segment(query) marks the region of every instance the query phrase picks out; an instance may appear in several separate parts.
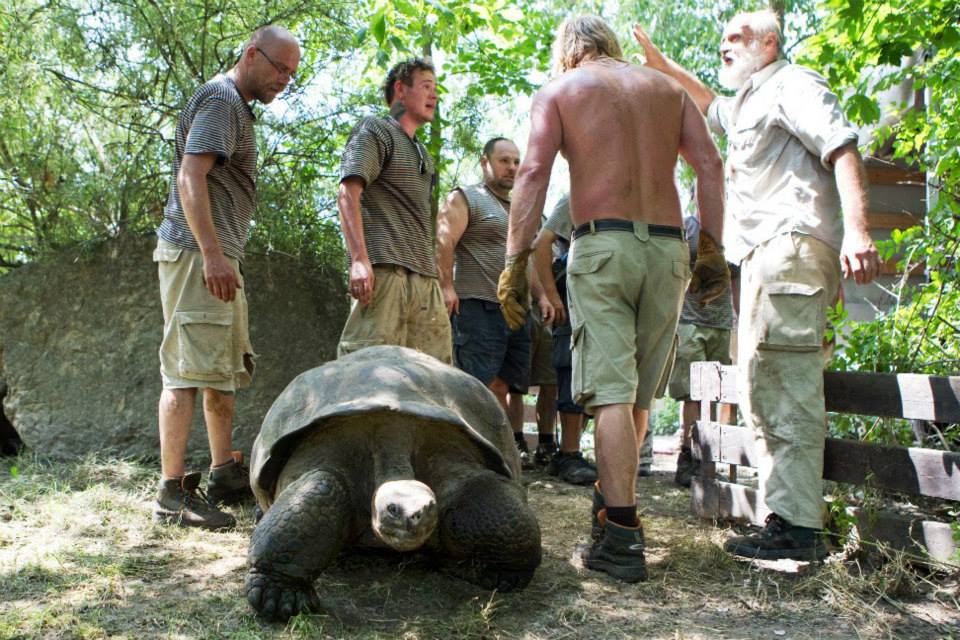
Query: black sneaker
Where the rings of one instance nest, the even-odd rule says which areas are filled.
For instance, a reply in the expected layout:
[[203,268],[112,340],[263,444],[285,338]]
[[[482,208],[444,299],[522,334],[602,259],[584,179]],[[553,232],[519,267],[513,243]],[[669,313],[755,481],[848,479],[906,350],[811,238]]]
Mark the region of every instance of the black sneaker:
[[559,451],[552,459],[548,468],[548,473],[559,478],[563,482],[576,485],[588,485],[596,482],[598,478],[596,468],[583,458],[582,452],[578,451],[570,453]]
[[647,574],[644,553],[645,544],[643,530],[638,521],[637,527],[624,527],[606,520],[606,513],[603,509],[598,516],[604,533],[599,541],[595,541],[588,549],[584,550],[581,556],[584,566],[595,571],[602,571],[624,582],[633,583],[647,580]]
[[248,467],[243,464],[242,452],[234,451],[232,460],[222,465],[210,469],[207,482],[207,497],[215,504],[236,504],[247,498],[252,497]]
[[638,477],[649,477],[653,476],[652,466],[648,464],[639,464],[638,467]]
[[539,443],[535,451],[533,457],[533,463],[538,468],[542,468],[547,467],[558,452],[558,446],[554,443]]
[[700,461],[693,458],[691,447],[682,447],[677,460],[677,465],[674,479],[675,483],[681,486],[689,488],[692,482],[692,478],[700,473]]
[[153,514],[153,521],[214,530],[218,530],[232,527],[236,524],[233,516],[218,509],[210,502],[199,487],[201,475],[198,471],[179,478],[161,481]]
[[534,466],[528,446],[525,439],[515,440],[516,446],[519,454],[522,470],[532,470]]
[[821,530],[807,527],[794,526],[773,512],[766,519],[764,528],[755,534],[730,538],[724,545],[724,549],[729,553],[746,558],[772,560],[781,559],[791,559],[803,561],[815,561],[824,558],[828,553]]

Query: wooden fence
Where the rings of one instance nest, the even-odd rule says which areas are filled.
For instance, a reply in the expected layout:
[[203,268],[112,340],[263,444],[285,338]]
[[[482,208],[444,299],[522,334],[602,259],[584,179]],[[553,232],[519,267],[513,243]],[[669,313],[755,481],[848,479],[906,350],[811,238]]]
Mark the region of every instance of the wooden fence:
[[[691,367],[691,398],[701,403],[700,419],[695,427],[693,442],[694,456],[701,460],[701,474],[693,479],[692,492],[693,510],[703,518],[742,520],[760,524],[769,512],[755,489],[736,482],[738,466],[756,467],[757,460],[752,429],[717,423],[713,411],[716,402],[737,404],[736,367],[713,362],[698,362]],[[960,501],[960,453],[920,448],[877,446],[850,440],[826,438],[823,479],[869,487],[874,490]],[[827,371],[824,376],[826,410],[833,412],[951,423],[960,422],[960,377],[943,377],[909,374],[874,374]],[[948,523],[924,519],[920,516],[861,508],[856,512],[859,537],[940,561],[956,564],[958,544]],[[717,477],[717,464],[729,464],[727,478]]]

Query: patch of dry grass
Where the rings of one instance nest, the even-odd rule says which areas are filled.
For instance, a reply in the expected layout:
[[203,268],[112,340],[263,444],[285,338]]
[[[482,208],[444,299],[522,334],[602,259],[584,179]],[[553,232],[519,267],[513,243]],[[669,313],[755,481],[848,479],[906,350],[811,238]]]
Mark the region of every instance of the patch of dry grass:
[[264,625],[253,616],[242,595],[248,537],[253,528],[250,505],[234,510],[241,523],[235,531],[215,533],[153,525],[149,517],[156,470],[152,464],[91,459],[69,464],[54,463],[34,456],[0,462],[0,638],[177,638],[322,638],[401,639],[464,638],[479,639],[656,638],[960,638],[956,578],[920,572],[895,558],[873,566],[837,558],[819,567],[787,562],[762,564],[736,561],[720,549],[729,531],[698,520],[689,513],[689,493],[672,485],[666,473],[638,481],[638,495],[646,529],[650,581],[630,586],[581,568],[572,558],[575,543],[585,543],[589,537],[590,488],[570,487],[538,473],[529,477],[528,494],[542,526],[544,561],[530,587],[518,594],[491,593],[442,573],[423,555],[349,554],[342,557],[316,582],[324,607],[322,613],[298,616],[285,625]]

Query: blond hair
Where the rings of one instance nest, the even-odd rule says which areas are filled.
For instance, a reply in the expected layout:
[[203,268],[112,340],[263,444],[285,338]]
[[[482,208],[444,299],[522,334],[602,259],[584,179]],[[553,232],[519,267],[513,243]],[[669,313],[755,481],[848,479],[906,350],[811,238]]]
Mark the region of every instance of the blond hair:
[[604,56],[623,61],[622,49],[614,32],[603,19],[595,15],[584,15],[565,20],[558,28],[556,38],[553,45],[553,53],[554,69],[556,73],[562,73],[576,67],[586,58]]

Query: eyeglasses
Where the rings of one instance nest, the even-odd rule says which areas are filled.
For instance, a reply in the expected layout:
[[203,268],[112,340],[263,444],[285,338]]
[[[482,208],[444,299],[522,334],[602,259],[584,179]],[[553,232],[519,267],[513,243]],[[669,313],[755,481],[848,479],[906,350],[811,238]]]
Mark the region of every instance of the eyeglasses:
[[259,47],[255,46],[256,51],[260,53],[281,76],[286,76],[288,80],[293,81],[295,72],[285,66],[281,65],[274,61]]

